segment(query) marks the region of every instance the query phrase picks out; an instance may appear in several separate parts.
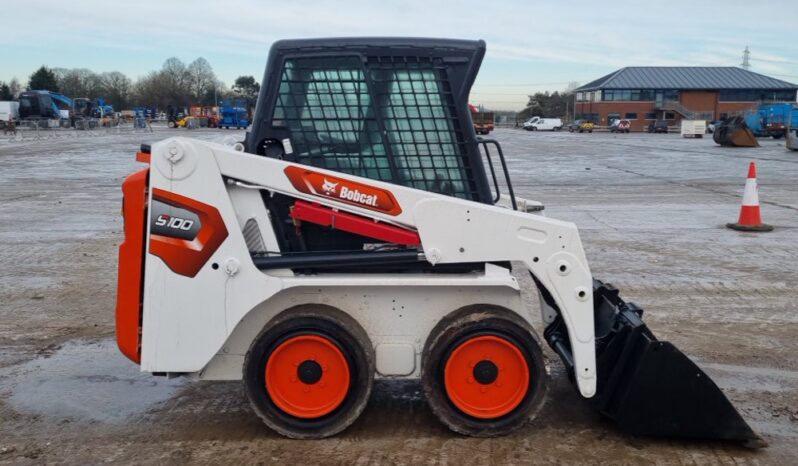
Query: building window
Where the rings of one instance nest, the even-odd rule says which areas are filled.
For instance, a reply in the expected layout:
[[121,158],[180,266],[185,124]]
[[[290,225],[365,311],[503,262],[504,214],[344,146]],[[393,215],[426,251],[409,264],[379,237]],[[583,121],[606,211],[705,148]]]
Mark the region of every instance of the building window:
[[663,91],[663,99],[666,101],[678,101],[679,99],[679,91],[677,90],[667,90]]
[[719,117],[720,121],[725,121],[729,118],[728,113],[720,113]]
[[617,89],[613,90],[603,90],[603,101],[654,101],[654,90],[648,90],[634,89],[630,90],[626,89]]
[[625,119],[632,120],[636,120],[637,118],[637,113],[626,113],[625,115]]
[[645,119],[648,120],[656,120],[657,118],[657,113],[655,112],[650,112],[645,114]]
[[665,112],[664,117],[665,120],[674,120],[675,118],[675,114],[672,112]]
[[735,89],[731,90],[721,90],[719,93],[719,101],[734,102],[748,102],[769,101],[773,102],[778,101],[788,101],[792,102],[796,100],[796,92],[793,90],[777,90],[755,89]]
[[582,92],[578,92],[576,95],[576,98],[577,102],[583,102],[584,100],[584,95]]
[[584,120],[589,121],[595,123],[593,124],[598,123],[599,118],[599,114],[595,113],[584,113],[580,114],[575,114],[576,120]]

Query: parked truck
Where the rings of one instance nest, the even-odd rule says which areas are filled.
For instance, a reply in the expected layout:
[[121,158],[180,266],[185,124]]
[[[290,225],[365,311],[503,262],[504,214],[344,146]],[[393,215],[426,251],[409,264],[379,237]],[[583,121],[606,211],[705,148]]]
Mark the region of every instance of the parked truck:
[[493,112],[484,112],[479,110],[476,106],[469,104],[470,111],[474,129],[477,135],[486,135],[495,129],[494,120],[495,116]]
[[757,137],[765,137],[769,136],[775,139],[779,139],[785,135],[787,131],[787,127],[798,127],[798,112],[793,111],[797,106],[793,103],[782,102],[782,103],[761,104],[757,109],[746,114],[744,118],[747,125]]

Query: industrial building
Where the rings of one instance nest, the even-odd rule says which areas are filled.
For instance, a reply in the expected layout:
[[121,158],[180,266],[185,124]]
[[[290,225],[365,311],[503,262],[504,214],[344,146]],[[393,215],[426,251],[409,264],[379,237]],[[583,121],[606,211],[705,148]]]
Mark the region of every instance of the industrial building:
[[598,124],[607,124],[617,118],[630,120],[633,130],[643,130],[654,120],[663,119],[675,125],[682,119],[702,119],[712,121],[742,114],[764,102],[795,102],[798,85],[736,67],[625,67],[582,86],[576,89],[575,115],[577,119],[586,119]]

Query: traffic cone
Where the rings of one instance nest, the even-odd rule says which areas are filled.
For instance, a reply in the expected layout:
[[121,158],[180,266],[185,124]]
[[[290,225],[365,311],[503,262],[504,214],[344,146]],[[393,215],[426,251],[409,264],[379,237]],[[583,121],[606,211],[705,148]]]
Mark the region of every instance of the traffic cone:
[[745,186],[742,204],[738,221],[737,223],[728,223],[726,227],[740,231],[744,231],[765,232],[773,230],[773,226],[762,223],[758,194],[756,175],[756,166],[754,161],[751,161]]

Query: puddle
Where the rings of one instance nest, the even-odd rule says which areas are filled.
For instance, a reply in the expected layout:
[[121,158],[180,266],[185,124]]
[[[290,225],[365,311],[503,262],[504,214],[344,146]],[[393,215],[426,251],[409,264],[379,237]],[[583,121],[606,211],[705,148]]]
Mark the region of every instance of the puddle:
[[118,350],[113,339],[92,343],[81,341],[68,342],[50,356],[36,359],[20,365],[0,370],[0,392],[10,394],[6,400],[11,407],[19,412],[74,421],[120,422],[145,413],[154,406],[172,397],[183,385],[185,380],[154,377],[147,373],[140,373],[137,366],[125,358]]

